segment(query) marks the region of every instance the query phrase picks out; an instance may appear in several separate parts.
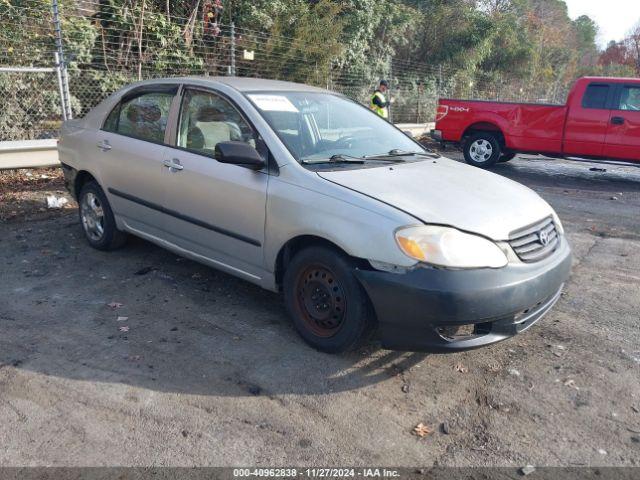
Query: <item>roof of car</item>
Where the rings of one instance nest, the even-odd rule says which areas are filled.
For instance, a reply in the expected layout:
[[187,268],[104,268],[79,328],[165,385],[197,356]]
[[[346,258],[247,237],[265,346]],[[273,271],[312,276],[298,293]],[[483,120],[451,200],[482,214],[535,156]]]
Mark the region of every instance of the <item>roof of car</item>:
[[580,80],[594,82],[598,82],[607,83],[605,82],[614,83],[637,83],[640,79],[636,78],[628,77],[613,77],[591,76],[586,76],[579,79]]
[[154,79],[138,83],[138,85],[145,84],[176,82],[193,82],[201,85],[206,83],[217,84],[223,84],[242,92],[257,91],[305,91],[326,92],[325,89],[299,83],[276,80],[246,77],[220,76],[189,76],[187,77],[178,77]]

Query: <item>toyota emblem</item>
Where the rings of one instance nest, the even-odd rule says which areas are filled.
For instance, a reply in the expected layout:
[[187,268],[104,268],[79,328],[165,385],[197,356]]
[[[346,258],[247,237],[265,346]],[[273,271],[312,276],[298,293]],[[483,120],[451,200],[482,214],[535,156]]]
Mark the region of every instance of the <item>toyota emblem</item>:
[[541,230],[538,235],[540,243],[544,246],[546,246],[548,245],[550,240],[549,238],[549,234],[544,230]]

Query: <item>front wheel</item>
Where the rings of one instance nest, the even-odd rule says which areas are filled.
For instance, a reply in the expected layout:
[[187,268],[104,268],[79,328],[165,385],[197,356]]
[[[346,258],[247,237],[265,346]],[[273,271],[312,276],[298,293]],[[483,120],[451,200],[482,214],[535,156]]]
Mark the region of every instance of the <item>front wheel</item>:
[[307,343],[318,350],[328,353],[337,353],[352,350],[362,344],[369,336],[373,328],[373,315],[368,297],[353,273],[355,266],[354,262],[343,253],[324,247],[319,246],[306,248],[295,255],[286,269],[283,284],[286,307],[297,331]]
[[502,150],[499,142],[497,138],[494,134],[487,132],[480,132],[468,137],[463,146],[463,151],[466,162],[474,166],[482,168],[488,168],[496,164],[502,155]]

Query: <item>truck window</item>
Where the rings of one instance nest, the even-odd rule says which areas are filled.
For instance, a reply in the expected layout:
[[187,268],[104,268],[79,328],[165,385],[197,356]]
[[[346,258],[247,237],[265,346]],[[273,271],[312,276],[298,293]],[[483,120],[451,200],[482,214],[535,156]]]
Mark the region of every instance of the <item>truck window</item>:
[[583,98],[582,104],[583,108],[596,109],[606,109],[607,104],[607,100],[609,92],[610,86],[605,84],[590,84],[587,88]]
[[640,87],[624,86],[622,92],[618,108],[621,110],[640,111]]

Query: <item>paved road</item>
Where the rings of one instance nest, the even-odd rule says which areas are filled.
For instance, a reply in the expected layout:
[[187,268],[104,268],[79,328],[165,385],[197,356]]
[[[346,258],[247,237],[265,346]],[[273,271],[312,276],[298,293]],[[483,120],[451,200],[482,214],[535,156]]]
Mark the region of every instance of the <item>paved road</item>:
[[[331,356],[310,350],[298,338],[287,320],[280,297],[137,240],[118,252],[102,253],[87,248],[74,213],[62,213],[49,219],[0,223],[0,465],[357,465],[636,465],[640,460],[640,168],[543,160],[516,160],[496,167],[496,172],[527,184],[552,203],[563,219],[576,255],[572,278],[559,304],[543,321],[519,337],[480,351],[444,356],[382,351],[373,344],[349,355]],[[434,431],[422,439],[410,433],[421,421]],[[111,302],[124,304],[110,309]]]

